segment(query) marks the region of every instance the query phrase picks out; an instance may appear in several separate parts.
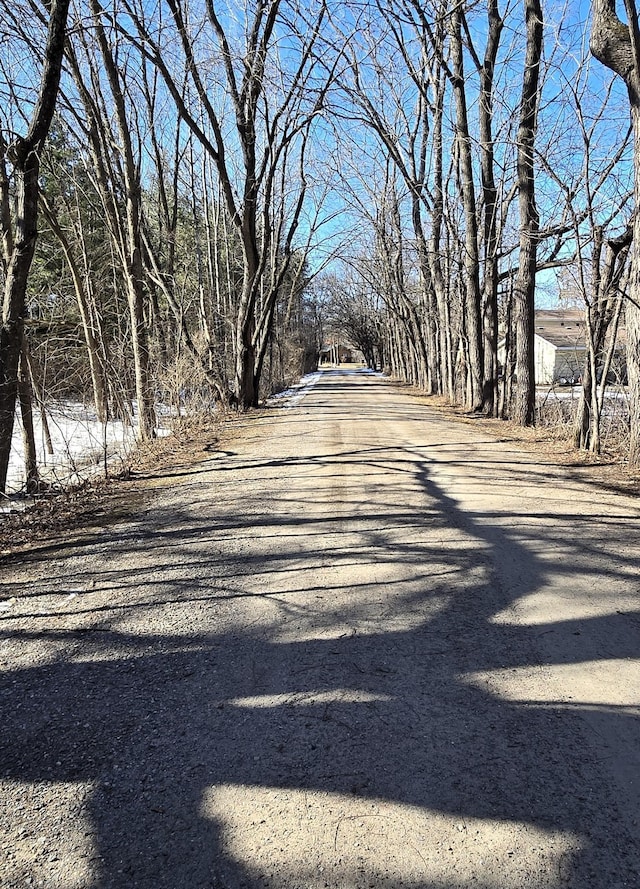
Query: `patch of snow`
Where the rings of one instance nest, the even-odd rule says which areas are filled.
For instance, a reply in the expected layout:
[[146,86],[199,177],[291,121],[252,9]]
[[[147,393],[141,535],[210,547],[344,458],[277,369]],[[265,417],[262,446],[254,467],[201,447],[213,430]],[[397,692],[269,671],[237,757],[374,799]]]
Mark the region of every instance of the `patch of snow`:
[[[582,390],[582,386],[548,386],[542,387],[538,386],[536,391],[537,401],[544,401],[552,399],[559,401],[578,401]],[[605,401],[611,401],[628,402],[628,391],[626,387],[620,386],[609,385],[605,393]]]
[[[105,465],[119,457],[123,458],[135,445],[135,427],[116,420],[100,423],[94,411],[82,403],[64,402],[47,409],[46,416],[53,448],[53,455],[48,453],[42,418],[38,412],[34,412],[34,426],[39,474],[44,481],[62,486],[78,482],[104,469]],[[25,480],[23,431],[20,416],[16,414],[7,481],[6,492],[9,496],[17,494],[24,488]],[[157,435],[166,435],[170,431],[165,426],[157,430]]]
[[316,372],[303,376],[298,382],[292,386],[273,395],[267,399],[267,404],[274,404],[286,400],[285,407],[290,408],[296,406],[314,387],[322,375],[318,370]]

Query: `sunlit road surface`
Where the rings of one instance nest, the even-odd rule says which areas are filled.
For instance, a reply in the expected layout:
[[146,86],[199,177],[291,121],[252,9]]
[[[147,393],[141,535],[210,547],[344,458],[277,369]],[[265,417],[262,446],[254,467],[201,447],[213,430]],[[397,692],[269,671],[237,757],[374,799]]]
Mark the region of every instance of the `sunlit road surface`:
[[557,468],[478,428],[445,420],[424,399],[376,375],[336,369],[317,375],[295,394],[237,422],[236,432],[204,461],[149,482],[147,493],[133,502],[130,517],[106,518],[66,540],[45,541],[30,557],[6,567],[1,576],[2,764],[0,886],[249,889],[398,889],[617,889],[640,886],[640,734],[640,514],[637,501],[596,485],[585,471]]

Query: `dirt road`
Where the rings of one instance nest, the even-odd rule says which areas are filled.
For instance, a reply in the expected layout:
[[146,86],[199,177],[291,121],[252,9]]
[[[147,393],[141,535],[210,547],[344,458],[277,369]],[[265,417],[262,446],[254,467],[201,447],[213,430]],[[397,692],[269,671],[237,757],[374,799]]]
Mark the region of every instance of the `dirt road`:
[[132,517],[113,516],[66,539],[51,541],[3,569],[0,609],[1,712],[0,886],[127,889],[369,889],[619,889],[640,886],[640,505],[466,425],[447,421],[419,399],[377,376],[327,371],[296,397],[242,421],[228,449],[152,483],[131,506]]

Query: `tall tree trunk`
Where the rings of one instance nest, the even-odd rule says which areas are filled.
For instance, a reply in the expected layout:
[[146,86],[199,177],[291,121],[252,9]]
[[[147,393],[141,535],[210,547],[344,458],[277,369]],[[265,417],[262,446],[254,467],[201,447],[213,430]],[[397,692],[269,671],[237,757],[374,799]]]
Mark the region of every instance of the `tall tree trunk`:
[[625,0],[626,25],[617,17],[615,0],[596,0],[593,4],[593,15],[590,48],[595,58],[622,78],[627,86],[633,127],[634,161],[634,193],[636,210],[633,222],[633,246],[628,297],[625,307],[625,318],[627,337],[627,363],[630,417],[630,430],[629,463],[640,466],[640,224],[640,109],[640,33],[635,0]]
[[416,238],[416,247],[421,277],[421,294],[425,305],[426,315],[424,325],[427,333],[420,333],[424,346],[425,379],[422,387],[430,394],[435,394],[441,392],[439,341],[439,324],[436,293],[431,271],[430,255],[421,220],[419,195],[414,192],[412,196],[412,205],[413,227]]
[[442,265],[441,246],[444,211],[443,148],[443,124],[445,83],[443,74],[439,74],[434,82],[434,107],[432,131],[433,194],[431,212],[431,229],[428,254],[437,310],[437,321],[439,368],[439,394],[446,394],[451,400],[453,396],[453,385],[451,377],[450,336],[447,296]]
[[255,348],[254,344],[257,265],[250,257],[245,259],[245,266],[242,290],[238,311],[236,327],[236,362],[235,377],[236,393],[239,407],[245,410],[257,406],[259,395],[257,390],[254,371],[255,367]]
[[481,317],[481,301],[476,202],[465,86],[461,26],[461,10],[457,5],[452,13],[451,44],[453,67],[452,81],[456,107],[456,136],[460,161],[460,189],[464,208],[465,224],[464,256],[463,261],[465,288],[465,322],[467,337],[469,384],[467,388],[467,405],[470,410],[479,411],[483,405],[483,359]]
[[497,359],[498,333],[498,196],[494,172],[493,113],[493,89],[495,65],[503,26],[497,0],[488,0],[488,22],[489,28],[484,60],[480,72],[480,87],[479,120],[483,198],[484,277],[482,291],[482,316],[484,371],[483,398],[486,414],[498,416],[498,363]]
[[630,438],[628,460],[631,465],[640,465],[640,211],[640,102],[634,89],[635,99],[632,109],[634,133],[634,189],[636,210],[633,223],[633,240],[634,246],[631,265],[628,296],[625,306],[625,322],[627,341],[627,367],[630,419]]
[[137,435],[141,441],[151,440],[155,435],[156,416],[151,381],[149,339],[144,311],[145,297],[142,276],[142,264],[139,257],[135,257],[127,276],[127,291],[132,328],[131,332],[134,361],[135,387],[138,410],[137,423]]
[[18,366],[23,334],[23,321],[28,278],[36,243],[38,206],[40,157],[53,117],[59,86],[65,39],[69,0],[53,0],[51,5],[48,33],[38,98],[26,137],[17,137],[10,149],[0,140],[0,152],[3,156],[3,177],[4,181],[4,159],[9,152],[15,179],[16,199],[15,232],[8,231],[6,225],[10,222],[6,208],[2,208],[3,248],[7,259],[0,336],[0,492],[5,492],[18,389]]
[[539,73],[543,42],[543,21],[540,0],[524,0],[527,39],[518,135],[517,155],[520,225],[520,243],[518,271],[513,293],[513,299],[516,340],[516,381],[513,417],[521,426],[533,425],[535,417],[534,319],[535,295],[535,284],[539,220],[535,197],[534,170],[534,148],[537,112],[539,101]]

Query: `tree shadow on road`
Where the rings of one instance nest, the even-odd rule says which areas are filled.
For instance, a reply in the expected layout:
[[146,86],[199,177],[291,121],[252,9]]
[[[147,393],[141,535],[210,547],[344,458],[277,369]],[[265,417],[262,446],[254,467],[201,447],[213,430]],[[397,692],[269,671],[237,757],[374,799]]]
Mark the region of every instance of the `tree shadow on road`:
[[[378,627],[361,599],[320,616],[310,593],[331,600],[332,586],[307,587],[308,608],[302,590],[294,585],[299,640],[283,633],[281,623],[201,634],[194,617],[193,632],[140,636],[119,628],[115,613],[92,632],[69,632],[68,658],[28,669],[6,671],[2,677],[1,776],[28,785],[72,784],[88,788],[77,810],[89,826],[94,854],[91,885],[115,889],[309,887],[309,860],[290,860],[287,875],[267,867],[264,849],[245,859],[226,835],[238,814],[228,810],[207,803],[213,788],[245,788],[255,804],[257,788],[273,792],[318,791],[351,801],[409,807],[449,819],[466,834],[468,824],[521,825],[567,841],[554,866],[539,855],[540,873],[524,874],[521,885],[495,875],[497,867],[516,867],[517,849],[504,852],[506,866],[492,848],[485,849],[486,870],[445,879],[425,865],[421,878],[387,871],[354,867],[328,886],[439,889],[516,887],[598,889],[639,885],[638,838],[628,832],[632,819],[601,760],[603,743],[589,743],[583,713],[588,712],[616,757],[615,739],[628,739],[638,728],[633,709],[527,699],[526,686],[516,700],[501,695],[499,677],[509,671],[541,670],[547,664],[638,657],[638,639],[630,615],[608,615],[525,626],[495,619],[518,598],[545,588],[549,564],[537,555],[557,531],[527,529],[528,541],[489,514],[464,512],[435,479],[432,465],[424,453],[386,454],[381,450],[369,457],[371,464],[410,474],[424,494],[432,537],[410,538],[401,546],[394,534],[407,521],[404,509],[380,505],[377,527],[368,524],[361,532],[375,551],[410,566],[434,567],[434,576],[411,586],[397,598],[392,617],[380,610]],[[165,584],[184,606],[207,595],[194,595],[193,576],[208,553],[204,541],[179,578]],[[437,571],[439,540],[451,533],[467,543],[445,557],[461,582]],[[236,530],[248,538],[281,517],[238,517]],[[178,534],[200,540],[207,522],[186,517]],[[354,628],[334,638],[324,632],[331,621]],[[61,637],[43,621],[36,634],[42,640]],[[636,533],[613,522],[604,532],[610,536]],[[255,808],[254,823],[281,810]],[[357,526],[362,517],[344,512],[340,520]],[[587,560],[566,570],[589,572]],[[271,834],[283,840],[276,817]],[[593,547],[612,546],[593,536]],[[20,639],[19,623],[7,635]],[[307,471],[321,457],[306,460]]]

